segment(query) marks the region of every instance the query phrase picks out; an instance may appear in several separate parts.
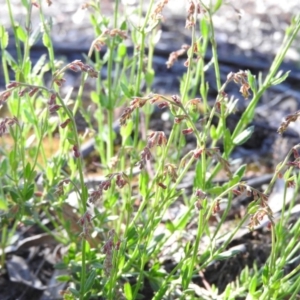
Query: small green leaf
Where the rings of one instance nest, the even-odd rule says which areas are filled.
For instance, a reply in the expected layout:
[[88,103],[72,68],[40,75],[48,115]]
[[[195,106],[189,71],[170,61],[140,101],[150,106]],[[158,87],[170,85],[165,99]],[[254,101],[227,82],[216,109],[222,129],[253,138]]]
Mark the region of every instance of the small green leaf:
[[208,38],[209,29],[206,18],[202,18],[200,22],[201,33],[203,37],[204,38]]
[[23,192],[24,197],[24,201],[27,201],[33,197],[34,191],[34,184],[30,184]]
[[231,134],[229,129],[227,128],[226,127],[224,134],[224,151],[226,155],[229,154],[232,144],[231,139]]
[[118,46],[118,56],[119,58],[123,58],[127,53],[127,48],[125,44],[124,43],[120,43]]
[[0,26],[0,36],[1,44],[1,48],[4,49],[8,46],[9,38],[8,32],[5,30],[4,26]]
[[251,126],[249,127],[242,132],[235,138],[234,137],[233,144],[237,145],[241,145],[245,143],[251,136],[254,130],[255,126]]
[[271,80],[271,84],[273,85],[277,85],[281,83],[286,80],[289,75],[290,71],[287,71],[286,73],[281,76],[281,73],[283,72],[279,72],[274,79]]
[[40,39],[42,34],[41,31],[40,27],[38,26],[36,26],[32,33],[30,35],[29,40],[29,44],[31,48],[39,39]]
[[254,293],[255,293],[258,281],[257,282],[257,277],[256,276],[252,277],[252,278],[249,285],[249,291],[252,296]]
[[226,188],[229,188],[233,186],[239,182],[240,180],[239,176],[235,176],[237,175],[233,176],[233,177],[226,186]]
[[11,168],[15,170],[18,164],[18,160],[16,158],[16,152],[13,150],[12,150],[9,155],[9,161]]
[[97,275],[95,270],[92,270],[89,275],[89,276],[86,281],[84,287],[84,291],[87,292],[91,289],[94,283],[95,279]]
[[7,174],[9,165],[7,157],[4,158],[3,157],[0,163],[0,177],[2,177]]
[[211,125],[210,130],[210,135],[213,140],[217,140],[218,136],[217,138],[217,131],[215,126],[213,125]]
[[28,180],[32,179],[30,178],[31,176],[31,166],[29,162],[28,162],[25,167],[24,172],[24,179]]
[[242,165],[235,171],[234,176],[238,176],[239,180],[244,176],[247,166],[248,165],[244,164]]
[[199,188],[203,188],[203,183],[205,182],[203,176],[202,168],[202,164],[201,160],[198,160],[196,164],[196,168],[195,171],[196,171],[194,179],[194,187]]
[[12,189],[10,190],[9,191],[10,196],[15,203],[18,203],[20,198],[18,192],[17,194],[16,190]]
[[172,221],[168,220],[167,220],[165,224],[167,230],[168,230],[172,233],[174,233],[176,229]]
[[263,267],[262,278],[263,284],[266,286],[268,286],[269,278],[269,269],[268,265],[266,265]]
[[21,0],[22,4],[24,7],[24,9],[25,7],[27,11],[29,8],[29,1],[27,0]]
[[99,104],[100,102],[100,98],[98,93],[94,91],[93,90],[90,94],[90,97],[93,103],[94,102],[95,104]]
[[127,120],[127,122],[125,126],[121,126],[120,133],[124,141],[132,134],[133,129],[133,125],[134,125],[132,120],[130,119],[131,120]]
[[211,188],[211,190],[210,188],[208,192],[211,194],[215,195],[219,195],[224,191],[226,187],[222,186],[223,187],[219,186],[215,186]]
[[176,230],[182,230],[187,227],[186,226],[189,221],[191,216],[191,212],[187,212],[189,213],[186,213],[178,220],[174,222],[174,226]]
[[189,271],[189,264],[187,263],[183,265],[181,269],[182,286],[185,290],[187,288],[190,282],[190,279],[188,275]]
[[9,210],[8,209],[7,203],[5,199],[5,197],[4,199],[1,195],[0,197],[0,210],[5,211]]
[[15,71],[18,69],[18,65],[15,60],[11,55],[10,53],[5,50],[3,52],[3,58],[4,56],[9,66]]
[[51,46],[51,41],[47,33],[45,32],[43,35],[43,43],[46,48],[50,48]]
[[27,35],[25,31],[21,26],[17,26],[16,30],[17,38],[24,43],[26,41],[27,37]]
[[68,268],[68,265],[66,263],[62,262],[55,264],[54,267],[55,269],[60,270],[64,270]]
[[142,196],[145,197],[147,196],[149,180],[149,176],[147,172],[141,172],[140,176],[139,177],[139,187],[140,185],[139,189]]
[[221,6],[223,1],[221,0],[217,0],[215,4],[213,9],[213,13],[216,13],[219,9]]
[[129,84],[122,82],[124,81],[120,81],[120,86],[122,91],[126,97],[131,98],[133,96],[127,86]]
[[109,100],[108,96],[104,94],[100,94],[99,96],[101,105],[105,108],[108,109],[109,107]]
[[257,212],[257,211],[260,207],[259,204],[258,204],[254,201],[252,202],[248,205],[248,209],[247,209],[249,214],[251,215]]
[[32,70],[32,75],[37,76],[37,75],[41,70],[45,64],[46,58],[46,54],[43,54],[38,60],[35,64]]
[[27,57],[25,62],[24,65],[23,70],[24,78],[28,78],[31,72],[31,59],[30,61],[29,57]]
[[125,21],[123,21],[120,27],[121,30],[127,30],[127,22]]
[[151,69],[147,71],[145,75],[145,80],[148,87],[149,85],[149,87],[153,84],[155,73],[153,69]]
[[76,297],[77,297],[78,300],[80,296],[80,292],[73,288],[69,288],[70,292]]
[[248,78],[248,82],[252,91],[254,92],[255,95],[257,91],[256,79],[254,75],[253,76],[249,70],[247,72]]
[[16,81],[22,82],[26,82],[23,71],[19,69],[17,69],[16,74]]
[[71,280],[71,276],[69,275],[58,275],[60,276],[56,276],[56,280],[60,282],[67,282]]
[[124,293],[127,300],[132,300],[133,298],[131,286],[129,282],[126,282],[124,285]]

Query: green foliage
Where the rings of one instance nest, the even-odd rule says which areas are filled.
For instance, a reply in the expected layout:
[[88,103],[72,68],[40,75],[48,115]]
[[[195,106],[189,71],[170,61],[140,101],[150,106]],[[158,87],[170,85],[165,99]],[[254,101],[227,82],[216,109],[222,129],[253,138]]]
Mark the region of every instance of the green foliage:
[[[282,174],[287,186],[292,183],[298,188],[299,176],[292,165],[287,168],[289,158],[300,146],[295,146],[276,169],[273,178],[265,191],[256,190],[243,180],[249,166],[243,164],[234,170],[230,160],[232,152],[250,138],[256,128],[249,125],[261,97],[269,87],[280,83],[288,77],[289,72],[282,74],[278,70],[286,53],[300,28],[300,17],[295,18],[286,33],[286,37],[264,81],[260,82],[248,70],[228,74],[227,79],[222,83],[214,32],[214,16],[225,3],[220,0],[208,7],[199,0],[203,15],[200,19],[191,14],[191,46],[187,50],[187,69],[180,79],[180,96],[159,95],[151,93],[157,75],[153,63],[153,55],[159,35],[159,17],[155,16],[156,2],[151,0],[144,15],[142,8],[132,12],[139,25],[134,24],[121,10],[119,1],[114,1],[114,16],[104,16],[97,2],[90,2],[90,21],[95,37],[83,61],[58,62],[51,37],[51,22],[46,21],[47,9],[39,10],[43,30],[29,30],[32,2],[21,1],[27,15],[25,26],[16,24],[9,0],[6,4],[10,12],[17,58],[6,51],[9,41],[8,29],[0,24],[0,39],[2,68],[7,87],[0,94],[1,104],[6,102],[9,110],[5,123],[6,135],[2,137],[6,144],[1,148],[0,171],[0,221],[2,226],[1,249],[5,249],[19,224],[36,225],[67,247],[67,252],[54,268],[65,271],[55,280],[69,284],[64,299],[117,299],[122,295],[129,299],[141,299],[146,283],[154,294],[153,299],[195,299],[199,296],[193,286],[205,269],[212,265],[235,258],[241,250],[228,249],[236,233],[250,220],[249,229],[255,229],[263,214],[271,223],[272,248],[267,262],[262,266],[246,266],[235,281],[228,284],[222,293],[212,285],[209,299],[242,297],[256,299],[281,299],[299,294],[299,266],[286,272],[286,266],[295,262],[300,247],[298,241],[300,222],[287,223],[296,201],[282,211],[279,222],[275,224],[267,199],[277,177]],[[91,133],[95,141],[95,149],[100,161],[101,182],[93,190],[89,190],[85,181],[87,161],[81,156],[80,147]],[[227,87],[230,82],[238,83],[242,92],[241,97],[248,98],[249,103],[233,131],[227,129],[227,117],[235,111],[238,100],[226,95]],[[222,232],[236,195],[244,194],[255,198],[248,206],[242,219],[237,219],[233,229],[226,233]],[[156,104],[169,109],[169,119],[174,123],[169,134],[162,131],[149,132],[150,118]],[[65,93],[61,87],[66,71],[80,71],[81,79],[78,90]],[[31,46],[41,38],[45,53],[34,63],[30,58]],[[93,91],[88,91],[90,102],[86,105],[85,85],[89,77],[94,83]],[[216,86],[218,91],[214,104],[209,104],[208,93],[211,86]],[[76,117],[79,112],[85,120],[88,128],[84,131],[79,130]],[[214,68],[216,82],[208,84],[205,71]],[[194,149],[188,149],[185,137],[188,133],[195,137]],[[122,109],[120,130],[116,124],[115,111]],[[180,203],[185,208],[174,216],[169,212]],[[183,189],[185,179],[193,183],[191,193]],[[221,170],[226,174],[226,181],[220,184],[216,181]],[[204,61],[209,49],[212,54],[211,62]],[[5,251],[1,251],[1,268],[5,263]],[[51,225],[46,227],[43,220],[44,214]],[[125,38],[133,43],[132,53]],[[50,80],[45,82],[45,73],[50,74]],[[105,67],[107,77],[100,76]],[[217,147],[222,142],[222,151]],[[213,218],[218,221],[212,226]],[[116,141],[120,135],[121,143]]]

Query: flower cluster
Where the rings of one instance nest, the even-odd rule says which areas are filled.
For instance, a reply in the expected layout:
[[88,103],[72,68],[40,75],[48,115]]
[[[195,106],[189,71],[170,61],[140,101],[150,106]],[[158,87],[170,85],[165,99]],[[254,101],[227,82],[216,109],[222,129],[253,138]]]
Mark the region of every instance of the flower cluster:
[[178,59],[178,57],[184,55],[186,53],[190,46],[186,44],[185,44],[180,47],[182,48],[178,50],[170,53],[169,57],[167,63],[166,61],[167,68],[171,68]]
[[149,161],[151,158],[151,153],[150,149],[156,146],[163,146],[167,144],[167,139],[164,132],[160,131],[155,131],[157,132],[152,132],[148,137],[147,145],[146,146],[141,153],[141,159],[138,163],[140,169],[143,169],[145,165],[147,160]]
[[82,231],[81,236],[84,238],[86,238],[91,235],[89,234],[90,226],[92,223],[92,216],[90,212],[86,211],[82,217],[80,218],[78,222],[82,228]]
[[190,110],[195,113],[201,112],[203,107],[202,102],[203,101],[199,98],[195,98],[190,100],[187,102],[187,108],[188,106]]
[[98,188],[90,193],[88,201],[91,203],[95,203],[102,198],[103,192],[108,190],[111,186],[111,183],[112,179],[115,179],[115,182],[119,189],[123,188],[127,183],[128,185],[129,180],[127,176],[124,172],[117,172],[119,173],[114,173],[107,175],[107,179],[102,181],[98,186]]
[[61,180],[58,184],[55,191],[55,195],[59,197],[59,196],[63,195],[64,191],[64,184],[69,184],[70,182],[70,180],[68,179],[63,179],[65,180]]
[[3,105],[10,96],[11,95],[11,91],[8,90],[8,91],[1,92],[0,95],[0,105]]
[[213,148],[201,148],[194,150],[194,158],[197,159],[198,159],[204,152],[207,156],[212,157],[218,161],[221,164],[225,171],[228,177],[232,177],[232,173],[230,169],[230,165],[228,161],[222,157],[219,148],[215,147]]
[[237,84],[241,85],[240,92],[246,100],[247,99],[248,99],[250,94],[249,93],[250,86],[248,82],[248,77],[247,72],[243,71],[240,71],[236,73],[230,72],[227,76],[227,82],[233,81]]
[[98,78],[98,72],[94,70],[94,68],[87,64],[82,63],[80,60],[76,60],[72,62],[71,62],[68,66],[69,69],[75,72],[82,71],[87,73],[89,77],[94,78]]
[[109,233],[109,237],[104,246],[103,247],[103,253],[107,255],[106,256],[104,262],[104,271],[106,276],[109,277],[111,273],[113,266],[113,257],[114,251],[118,251],[120,247],[121,241],[119,240],[118,239],[115,243],[115,234],[116,236],[115,230],[111,229]]
[[256,212],[254,212],[250,219],[248,226],[250,230],[253,230],[255,226],[259,225],[265,216],[267,216],[271,223],[273,224],[273,213],[268,204],[268,200],[269,196],[266,194],[245,184],[246,183],[240,183],[237,188],[235,188],[232,192],[236,195],[240,195],[244,193],[245,192],[247,196],[248,197],[252,197],[254,201],[258,203],[259,207]]
[[151,18],[154,20],[159,20],[163,18],[162,13],[163,8],[164,10],[165,5],[167,5],[169,1],[170,0],[161,0],[161,1],[157,3],[156,7],[154,9],[152,15],[151,13]]
[[94,42],[93,45],[96,50],[99,51],[106,45],[106,42],[107,38],[111,37],[112,38],[118,36],[122,39],[124,40],[127,39],[127,35],[126,31],[118,29],[115,28],[110,30],[108,29],[103,32]]
[[80,150],[78,145],[73,145],[72,150],[73,150],[73,154],[75,158],[79,158],[81,155]]
[[196,16],[202,12],[205,13],[206,11],[202,8],[201,7],[199,3],[197,3],[195,4],[196,1],[190,0],[188,0],[187,7],[187,13],[186,24],[185,28],[190,28],[194,26],[195,26],[196,20],[195,21]]
[[57,95],[56,93],[52,93],[51,95],[50,93],[50,97],[47,103],[50,114],[55,114],[61,107],[61,105],[59,105],[56,103],[56,99]]
[[297,111],[293,114],[289,115],[284,119],[286,120],[282,122],[278,130],[278,133],[281,134],[286,131],[291,122],[296,122],[298,118],[300,115],[300,110],[299,110]]
[[201,190],[199,189],[198,188],[195,192],[195,197],[196,195],[197,201],[195,203],[195,207],[197,210],[201,210],[203,208],[201,203],[202,203],[203,200],[207,198],[207,194]]
[[294,158],[294,160],[286,163],[286,165],[290,167],[294,167],[300,169],[300,157],[298,151],[294,146],[292,149],[292,150]]
[[10,127],[15,124],[19,124],[19,123],[16,117],[11,117],[13,118],[6,117],[8,118],[4,118],[0,123],[0,137],[1,137],[6,133],[8,132],[8,127]]
[[[4,104],[10,96],[13,90],[21,86],[22,84],[19,82],[13,81],[6,85],[6,90],[0,93],[0,106]],[[18,93],[19,97],[21,97],[26,93],[27,93],[29,97],[35,96],[36,92],[41,88],[37,86],[26,86],[26,87],[19,91]]]
[[120,124],[121,126],[125,126],[128,119],[130,119],[132,114],[135,109],[143,107],[149,99],[150,98],[142,98],[136,97],[130,102],[128,107],[125,109],[120,118]]

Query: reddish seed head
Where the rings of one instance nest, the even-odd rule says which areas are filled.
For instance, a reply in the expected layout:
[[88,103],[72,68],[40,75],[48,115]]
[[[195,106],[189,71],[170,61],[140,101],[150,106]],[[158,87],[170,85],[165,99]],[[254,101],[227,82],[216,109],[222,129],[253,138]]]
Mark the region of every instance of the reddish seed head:
[[203,149],[196,149],[194,152],[194,158],[197,159],[200,157],[203,151]]
[[9,97],[11,94],[11,92],[9,91],[5,91],[2,93],[0,93],[0,100],[1,102],[5,102]]
[[195,196],[200,199],[205,199],[207,197],[206,193],[199,189],[197,189],[195,193]]
[[14,88],[19,86],[19,83],[17,82],[11,82],[7,84],[6,87],[7,89]]
[[75,158],[79,158],[80,157],[80,153],[79,149],[77,145],[74,145],[72,149],[73,149],[73,154]]
[[242,194],[241,191],[238,190],[238,189],[234,189],[232,190],[233,194],[237,195],[237,196]]
[[43,198],[43,193],[40,191],[36,191],[35,193],[34,191],[34,196],[37,197],[41,198],[42,196]]
[[182,103],[181,102],[178,96],[176,95],[174,95],[171,97],[174,102],[178,104]]
[[193,129],[191,128],[186,128],[188,129],[183,129],[182,132],[184,135],[188,135],[192,133],[193,133]]
[[50,114],[52,114],[58,111],[61,107],[61,105],[55,104],[50,106],[49,105],[49,110]]
[[79,72],[81,70],[79,66],[74,64],[71,64],[69,67],[69,69],[75,72]]
[[27,90],[27,88],[24,89],[19,91],[18,93],[19,97],[22,97],[25,93]]
[[65,120],[62,124],[60,124],[61,129],[62,128],[68,127],[67,126],[71,121],[71,119],[69,119]]
[[163,102],[158,104],[158,108],[163,109],[169,106],[170,105],[166,102]]
[[219,212],[220,210],[220,202],[221,201],[217,200],[214,205],[213,208],[213,214],[215,214]]
[[158,184],[161,188],[166,189],[167,187],[167,186],[160,182]]
[[37,2],[33,1],[32,0],[32,5],[36,7],[37,8],[39,8],[39,4]]
[[28,93],[28,94],[31,98],[38,90],[38,89],[36,86],[35,88],[31,89]]

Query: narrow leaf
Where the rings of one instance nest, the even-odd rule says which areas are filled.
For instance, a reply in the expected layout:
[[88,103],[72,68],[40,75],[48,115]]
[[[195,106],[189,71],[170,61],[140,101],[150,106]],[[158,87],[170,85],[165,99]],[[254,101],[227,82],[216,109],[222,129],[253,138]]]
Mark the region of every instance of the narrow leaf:
[[251,126],[249,127],[242,132],[233,140],[233,144],[237,145],[241,145],[245,143],[251,136],[253,132],[255,127],[253,126]]

